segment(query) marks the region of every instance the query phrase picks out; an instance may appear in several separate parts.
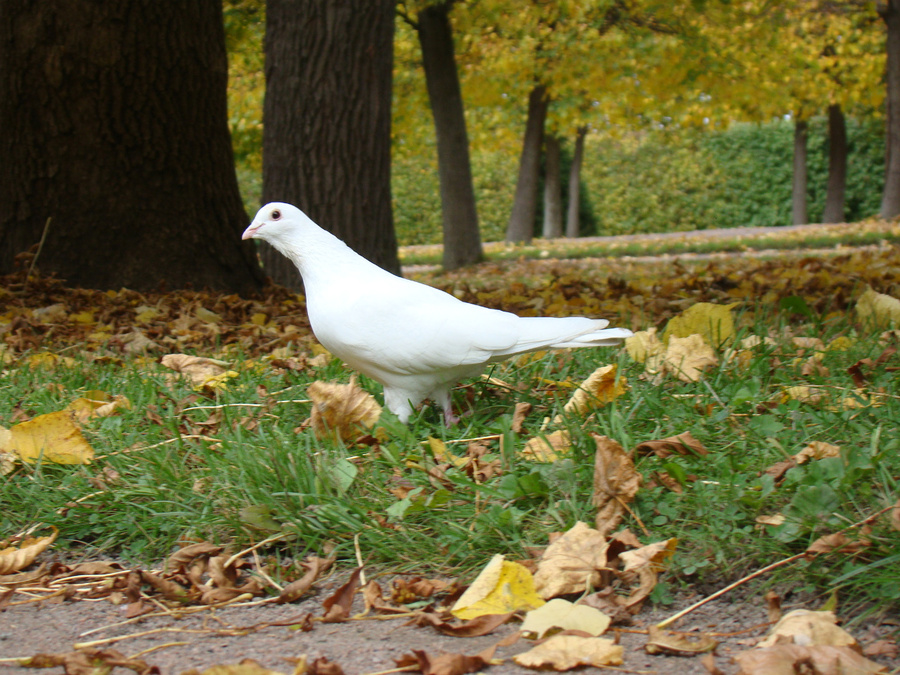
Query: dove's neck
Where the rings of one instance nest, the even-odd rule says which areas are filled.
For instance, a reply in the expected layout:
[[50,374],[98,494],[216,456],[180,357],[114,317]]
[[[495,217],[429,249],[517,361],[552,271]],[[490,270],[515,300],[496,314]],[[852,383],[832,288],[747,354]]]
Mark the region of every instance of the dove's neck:
[[355,252],[337,237],[317,226],[303,230],[301,235],[274,242],[275,247],[295,264],[300,272],[306,286],[320,282],[327,283],[330,279],[352,275],[357,277],[369,270],[383,272],[383,270]]

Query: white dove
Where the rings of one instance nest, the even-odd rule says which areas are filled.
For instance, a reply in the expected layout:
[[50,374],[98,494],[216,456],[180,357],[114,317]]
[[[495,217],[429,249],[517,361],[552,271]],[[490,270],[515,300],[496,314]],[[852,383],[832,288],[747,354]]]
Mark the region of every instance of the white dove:
[[383,384],[385,404],[405,424],[416,406],[428,397],[442,405],[445,424],[449,426],[458,421],[452,411],[450,389],[460,379],[480,373],[486,364],[536,350],[578,347],[612,346],[633,334],[625,328],[607,328],[608,320],[583,318],[521,317],[511,313],[466,303],[441,290],[387,272],[350,249],[343,241],[321,228],[294,205],[274,202],[261,207],[241,238],[266,240],[296,265],[303,279],[309,320],[315,336],[322,345],[353,368]]

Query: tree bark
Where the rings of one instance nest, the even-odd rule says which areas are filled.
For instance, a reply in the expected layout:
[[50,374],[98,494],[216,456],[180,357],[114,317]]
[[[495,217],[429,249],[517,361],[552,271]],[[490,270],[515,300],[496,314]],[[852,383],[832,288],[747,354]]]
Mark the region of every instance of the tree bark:
[[563,215],[561,177],[561,146],[560,137],[553,135],[547,135],[545,139],[544,206],[543,231],[543,238],[557,238],[563,236]]
[[[263,202],[280,201],[292,203],[367,259],[395,273],[400,271],[390,192],[390,139],[394,16],[393,0],[349,0],[337,3],[314,0],[269,0],[266,4],[266,94],[264,102],[263,153]],[[301,278],[287,260],[267,245],[260,250],[265,269],[275,282],[298,289]]]
[[183,4],[138,0],[0,1],[0,272],[12,272],[15,256],[40,241],[47,219],[51,219],[36,267],[79,287],[136,289],[202,287],[250,292],[261,285],[262,278],[252,247],[241,243],[240,234],[247,224],[235,174],[226,111],[227,64],[221,1],[201,0]]
[[878,10],[887,27],[887,61],[886,76],[887,84],[886,107],[886,171],[885,184],[880,212],[881,218],[892,219],[900,214],[900,0],[886,0],[878,4]]
[[530,243],[533,237],[539,180],[540,160],[544,126],[548,105],[545,86],[539,84],[530,92],[526,127],[512,212],[508,224],[506,238],[508,242]]
[[421,47],[428,94],[436,131],[443,232],[443,265],[445,269],[454,269],[480,261],[483,255],[479,229],[470,161],[468,139],[462,98],[454,52],[454,46],[449,14],[453,2],[443,2],[426,7],[420,11],[416,27]]
[[848,157],[848,147],[845,117],[839,104],[833,104],[828,107],[829,131],[829,170],[826,195],[826,201],[822,221],[824,223],[839,223],[844,222],[845,197],[846,189]]
[[568,197],[566,227],[566,237],[575,238],[580,236],[580,179],[583,160],[585,140],[588,130],[587,126],[582,126],[577,130],[568,185]]
[[792,198],[792,224],[805,224],[809,222],[807,193],[808,189],[808,124],[806,120],[796,119],[794,127]]

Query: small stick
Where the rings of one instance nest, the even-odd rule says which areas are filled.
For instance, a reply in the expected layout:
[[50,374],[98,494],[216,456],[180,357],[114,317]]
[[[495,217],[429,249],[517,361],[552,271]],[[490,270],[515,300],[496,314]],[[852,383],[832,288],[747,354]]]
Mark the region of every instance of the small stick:
[[176,642],[172,642],[154,646],[143,650],[129,657],[129,659],[136,659],[158,650],[173,647],[188,645],[191,642],[185,641],[180,641]]
[[38,246],[38,248],[30,264],[23,289],[27,287],[28,282],[35,267],[36,263],[44,245],[52,217],[48,217],[43,230]]
[[280,540],[288,536],[288,533],[278,533],[280,534],[273,535],[244,550],[234,554],[224,563],[223,567],[226,568],[234,564],[235,561],[247,554],[252,552],[261,547],[269,543]]
[[[361,553],[361,549],[359,543],[359,533],[354,534],[354,547],[356,559],[359,567],[364,568],[364,564]],[[361,586],[365,586],[366,582],[365,571],[361,568],[359,579]]]

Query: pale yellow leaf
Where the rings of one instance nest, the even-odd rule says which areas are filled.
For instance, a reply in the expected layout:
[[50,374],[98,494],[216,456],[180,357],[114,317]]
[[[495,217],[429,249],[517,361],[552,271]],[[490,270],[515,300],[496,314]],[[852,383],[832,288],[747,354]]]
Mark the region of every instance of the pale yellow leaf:
[[55,540],[58,534],[57,528],[52,526],[53,534],[43,537],[25,539],[20,546],[11,546],[0,550],[0,575],[12,574],[26,568],[35,560],[37,556],[49,547]]
[[711,346],[706,343],[702,335],[698,334],[693,334],[686,337],[671,336],[663,358],[663,370],[673,374],[683,381],[694,382],[700,379],[704,370],[717,364],[718,360]]
[[584,605],[577,605],[562,598],[554,598],[541,607],[530,611],[526,615],[520,629],[525,634],[533,634],[536,639],[540,639],[550,630],[554,628],[561,630],[579,630],[594,636],[598,636],[604,633],[609,626],[611,621],[610,617],[598,609]]
[[577,522],[574,526],[550,544],[541,556],[534,578],[536,589],[541,597],[547,599],[570,593],[581,593],[601,583],[601,572],[607,568],[607,554],[608,544],[606,536],[582,522]]
[[563,671],[582,666],[593,666],[597,667],[621,665],[624,661],[624,648],[610,639],[595,637],[583,637],[571,635],[557,635],[552,637],[528,651],[514,656],[513,660],[521,666],[536,669],[548,669]]
[[564,430],[560,430],[545,436],[538,436],[533,438],[528,441],[519,453],[523,458],[534,461],[543,462],[556,462],[561,456],[565,456],[571,448],[571,441],[570,434]]
[[340,383],[316,381],[307,387],[307,394],[313,402],[311,417],[311,425],[317,437],[321,439],[329,438],[350,441],[374,426],[381,414],[382,409],[373,396],[362,389],[353,381],[349,383]]
[[798,609],[785,614],[771,630],[768,636],[759,643],[760,648],[770,647],[788,639],[796,644],[808,645],[857,646],[857,641],[842,628],[838,626],[835,614],[829,611],[817,611]]
[[60,464],[88,464],[94,457],[95,452],[83,435],[71,411],[63,410],[38,416],[28,421],[17,424],[0,436],[4,444],[0,450],[18,456],[23,462],[32,463],[38,460]]
[[892,324],[900,327],[900,300],[888,295],[875,292],[870,286],[861,296],[856,303],[856,311],[862,324],[882,328],[889,328]]

